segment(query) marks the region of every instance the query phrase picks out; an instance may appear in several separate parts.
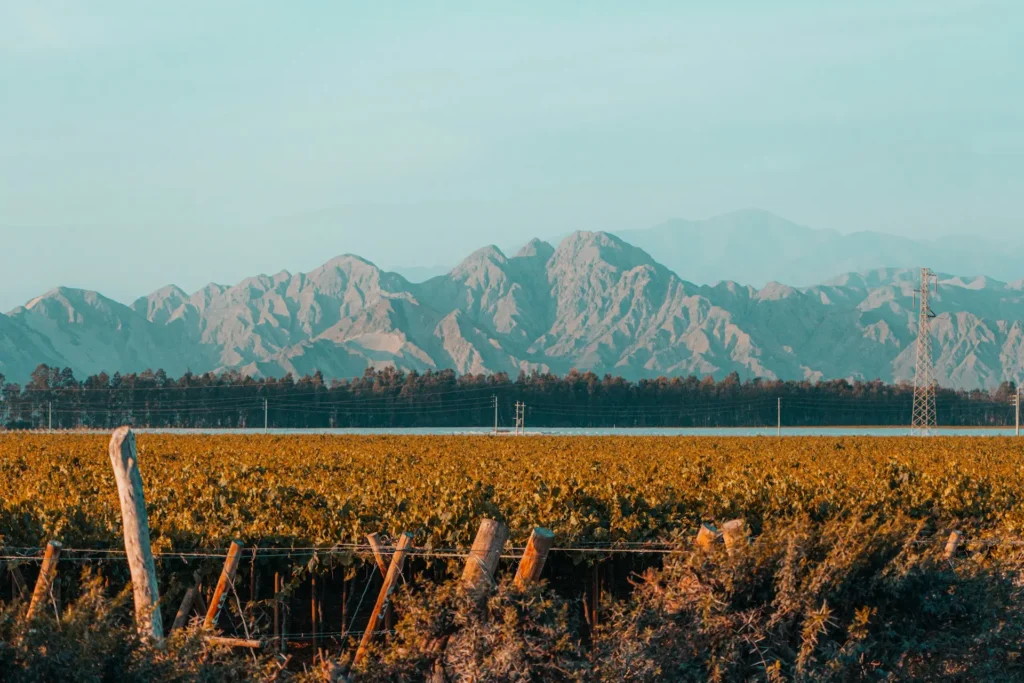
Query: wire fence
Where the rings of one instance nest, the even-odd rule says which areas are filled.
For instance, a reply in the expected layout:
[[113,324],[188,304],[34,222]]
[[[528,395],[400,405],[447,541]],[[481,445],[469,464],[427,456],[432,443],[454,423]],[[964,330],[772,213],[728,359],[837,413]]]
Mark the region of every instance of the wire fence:
[[[685,541],[674,544],[663,543],[641,544],[585,544],[551,547],[548,553],[562,553],[616,555],[622,554],[659,555],[677,555],[691,552]],[[374,559],[374,552],[370,545],[351,544],[338,546],[310,548],[247,548],[246,552],[263,559],[293,559],[353,555],[369,560]],[[127,561],[125,551],[114,549],[62,548],[60,562]],[[466,559],[473,556],[469,548],[420,548],[410,547],[403,551],[407,556],[434,559]],[[208,550],[178,552],[153,552],[154,561],[166,561],[198,559],[225,559],[228,555],[227,551]],[[45,547],[0,547],[0,560],[17,561],[41,561]],[[1006,546],[1013,547],[1024,547],[1024,538],[971,538],[963,536],[960,544],[988,547]],[[526,550],[525,546],[507,546],[499,558],[509,560],[520,560]],[[938,535],[932,538],[911,539],[908,543],[916,545],[940,545],[947,542],[948,536]],[[377,546],[377,551],[387,554],[395,552],[397,545]],[[81,555],[81,557],[68,557],[68,555]]]

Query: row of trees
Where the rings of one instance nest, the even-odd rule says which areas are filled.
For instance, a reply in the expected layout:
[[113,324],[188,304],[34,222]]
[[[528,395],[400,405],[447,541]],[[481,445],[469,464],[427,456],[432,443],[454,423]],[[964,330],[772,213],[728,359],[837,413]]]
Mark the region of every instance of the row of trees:
[[[361,377],[327,382],[321,374],[274,379],[254,378],[231,372],[170,378],[162,370],[110,376],[103,372],[79,382],[70,369],[39,366],[24,386],[7,382],[0,374],[0,424],[10,429],[106,429],[125,423],[141,427],[188,428],[336,428],[450,427],[509,426],[514,423],[515,402],[525,402],[527,427],[758,427],[775,425],[780,412],[785,426],[908,425],[914,392],[912,385],[836,380],[823,382],[752,380],[742,382],[734,372],[718,382],[711,377],[675,377],[631,382],[620,377],[573,371],[564,376],[541,373],[459,375],[449,370],[422,373],[368,368]],[[995,392],[937,390],[939,424],[954,426],[1001,426],[1013,424],[1012,398],[1017,386],[1005,382]]]

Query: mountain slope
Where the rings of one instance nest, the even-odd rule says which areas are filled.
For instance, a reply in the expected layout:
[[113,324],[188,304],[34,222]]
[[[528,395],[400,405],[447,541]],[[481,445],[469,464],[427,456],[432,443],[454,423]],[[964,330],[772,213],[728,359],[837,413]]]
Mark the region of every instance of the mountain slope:
[[[163,368],[169,373],[235,370],[272,376],[321,372],[328,378],[354,376],[369,366],[394,366],[409,370],[452,368],[461,373],[590,370],[636,379],[688,374],[792,379],[855,378],[900,381],[912,378],[917,319],[913,290],[919,277],[916,270],[884,269],[848,274],[816,286],[797,288],[771,281],[760,289],[727,281],[699,286],[685,280],[643,250],[611,234],[579,232],[553,246],[535,239],[512,257],[491,246],[475,251],[448,274],[415,284],[354,255],[341,256],[308,273],[260,275],[231,286],[211,284],[191,295],[170,286],[125,306],[92,292],[60,287],[0,318],[0,370],[9,380],[24,381],[37,363],[72,367],[77,374]],[[964,388],[993,387],[1003,380],[1024,380],[1024,287],[990,278],[942,276],[934,302],[938,316],[931,325],[940,383]]]

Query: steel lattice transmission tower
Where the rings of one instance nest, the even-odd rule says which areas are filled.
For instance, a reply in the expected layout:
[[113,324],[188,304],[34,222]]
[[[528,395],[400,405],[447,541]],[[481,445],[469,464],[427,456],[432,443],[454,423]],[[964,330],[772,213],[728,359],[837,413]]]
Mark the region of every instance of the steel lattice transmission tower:
[[932,353],[932,338],[930,334],[930,321],[936,316],[929,306],[929,290],[932,283],[937,288],[937,279],[935,274],[927,268],[922,268],[920,289],[914,293],[920,296],[920,303],[914,390],[911,429],[911,435],[930,435],[937,426],[934,369]]

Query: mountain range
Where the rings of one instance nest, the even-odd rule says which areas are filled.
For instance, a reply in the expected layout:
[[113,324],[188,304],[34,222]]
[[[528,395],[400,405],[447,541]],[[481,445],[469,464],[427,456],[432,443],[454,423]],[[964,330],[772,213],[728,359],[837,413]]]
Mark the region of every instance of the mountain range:
[[[771,282],[783,282],[795,286],[813,286],[847,272],[860,272],[882,268],[918,268],[925,263],[938,272],[983,274],[1009,283],[1024,276],[1024,242],[993,243],[973,235],[947,235],[930,240],[919,240],[872,230],[843,233],[834,230],[807,227],[760,209],[743,209],[700,220],[673,219],[651,227],[611,231],[617,236],[657,257],[658,261],[691,283],[713,284],[723,280],[732,280],[759,287]],[[392,268],[414,283],[450,272],[451,267],[412,265]],[[570,233],[563,233],[548,240],[558,242]]]
[[725,279],[739,280],[757,287],[776,280],[796,286],[808,286],[824,282],[838,274],[881,268],[918,268],[925,263],[938,272],[983,274],[1005,281],[1014,281],[1024,276],[1024,244],[993,244],[974,236],[945,236],[928,242],[870,230],[842,233],[833,230],[805,227],[763,210],[749,209],[727,213],[704,220],[675,219],[651,228],[620,231],[614,234],[656,256],[665,266],[694,282],[711,283]]
[[[919,284],[918,270],[891,268],[848,274],[822,284],[798,288],[773,282],[757,288],[727,281],[697,286],[620,236],[597,232],[576,232],[554,245],[534,239],[511,257],[492,245],[475,251],[448,273],[417,284],[353,255],[339,256],[308,273],[259,275],[230,286],[211,284],[191,294],[170,285],[125,306],[96,292],[59,287],[0,317],[0,371],[10,381],[24,382],[39,363],[72,368],[77,375],[162,368],[170,374],[232,370],[266,376],[320,372],[327,378],[355,376],[369,366],[393,365],[407,370],[454,369],[460,373],[587,370],[637,378],[690,374],[816,380],[827,378],[909,380],[913,375],[917,321],[914,290]],[[1024,282],[941,275],[933,302],[937,315],[931,325],[939,383],[957,388],[991,388],[1003,381],[1024,379]],[[700,263],[708,243],[695,239],[687,262]]]

